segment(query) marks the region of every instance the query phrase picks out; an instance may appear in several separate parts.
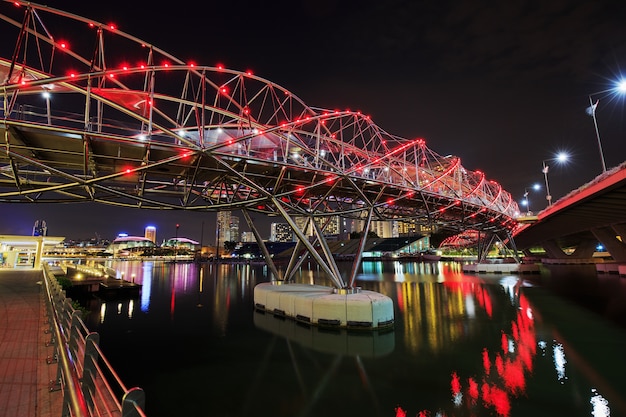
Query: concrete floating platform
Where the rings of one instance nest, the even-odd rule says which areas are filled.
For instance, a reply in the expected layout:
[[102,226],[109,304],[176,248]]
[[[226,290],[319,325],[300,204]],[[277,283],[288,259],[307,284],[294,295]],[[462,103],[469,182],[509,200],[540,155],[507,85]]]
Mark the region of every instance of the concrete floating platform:
[[543,264],[550,265],[588,265],[601,263],[604,261],[599,258],[542,258],[541,261]]
[[597,273],[602,274],[616,274],[622,276],[626,276],[626,264],[623,264],[607,262],[605,263],[596,263],[596,269]]
[[279,316],[291,318],[303,323],[326,327],[356,329],[379,329],[392,327],[394,322],[394,311],[392,299],[377,292],[360,290],[354,292],[338,290],[331,287],[316,285],[286,283],[279,281],[258,284],[254,289],[254,303],[256,309],[274,314]]
[[463,272],[468,273],[482,273],[505,274],[513,273],[517,274],[540,273],[540,266],[537,264],[528,264],[506,263],[474,263],[463,265]]

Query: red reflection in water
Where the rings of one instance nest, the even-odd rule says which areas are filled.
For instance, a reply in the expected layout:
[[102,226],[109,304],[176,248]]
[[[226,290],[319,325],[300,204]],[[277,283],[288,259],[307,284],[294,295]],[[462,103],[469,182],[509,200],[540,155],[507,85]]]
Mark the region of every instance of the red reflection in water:
[[452,392],[455,396],[461,392],[461,386],[459,378],[456,372],[453,372],[452,374],[451,387]]
[[519,394],[525,392],[525,379],[522,362],[518,360],[513,361],[507,360],[504,367],[504,371],[502,375],[505,383],[506,388],[511,392],[515,394]]
[[490,362],[488,350],[485,347],[482,352],[483,366],[486,375],[489,376],[490,374],[491,366],[491,362]]
[[503,352],[506,352],[508,349],[508,339],[503,330],[501,333],[501,348]]
[[504,365],[502,357],[499,352],[496,356],[495,361],[495,366],[498,374],[501,375],[503,374],[504,369]]
[[494,407],[498,415],[501,416],[506,417],[510,415],[510,402],[508,394],[503,390],[495,386],[484,383],[482,389],[482,393],[483,401],[488,405]]
[[478,384],[474,379],[470,377],[468,380],[468,394],[471,400],[473,406],[477,402],[479,395]]
[[[482,405],[486,408],[491,408],[500,417],[509,417],[511,412],[511,397],[516,397],[524,394],[526,387],[526,372],[533,373],[533,358],[537,352],[537,345],[531,308],[528,301],[522,294],[517,300],[519,308],[514,321],[511,322],[509,334],[505,328],[501,333],[500,342],[501,352],[496,353],[493,362],[486,347],[482,349],[481,356],[484,373],[482,377],[470,376],[467,380],[465,407],[476,406],[482,399]],[[465,295],[473,295],[485,312],[491,316],[492,312],[492,301],[489,295],[482,287],[457,283],[447,283],[452,288],[459,289]],[[451,390],[456,399],[463,391],[461,377],[454,370],[451,374]],[[396,407],[396,417],[405,417],[407,412],[400,407]],[[423,410],[418,412],[416,416],[428,416],[432,414],[429,410]],[[438,410],[437,414],[443,416],[447,414],[442,410]],[[496,374],[491,374],[491,367],[496,368]],[[479,382],[482,378],[482,382],[479,389]]]

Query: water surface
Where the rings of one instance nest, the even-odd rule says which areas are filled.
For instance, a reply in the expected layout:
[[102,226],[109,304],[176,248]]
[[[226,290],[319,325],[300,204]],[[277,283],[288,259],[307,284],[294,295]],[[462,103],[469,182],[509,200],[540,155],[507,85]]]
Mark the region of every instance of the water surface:
[[[626,416],[626,331],[619,324],[624,315],[623,295],[626,279],[615,276],[598,277],[593,269],[543,271],[542,275],[464,275],[457,263],[400,263],[364,262],[356,283],[363,288],[391,296],[395,307],[395,325],[391,331],[349,332],[308,327],[253,310],[253,286],[269,279],[265,266],[151,262],[118,262],[110,265],[143,285],[141,294],[135,299],[91,299],[88,326],[101,335],[101,346],[128,386],[139,386],[145,390],[148,416],[405,416]],[[302,269],[297,282],[331,285],[318,270]]]

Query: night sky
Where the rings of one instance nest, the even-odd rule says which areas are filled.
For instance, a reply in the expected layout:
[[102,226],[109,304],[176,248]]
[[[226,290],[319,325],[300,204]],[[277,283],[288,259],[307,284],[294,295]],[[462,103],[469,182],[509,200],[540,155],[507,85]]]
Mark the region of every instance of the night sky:
[[[193,1],[161,3],[143,0],[94,2],[49,1],[45,4],[106,23],[114,22],[119,29],[154,44],[180,58],[204,65],[222,64],[233,69],[248,70],[287,88],[310,106],[363,111],[387,132],[409,139],[424,137],[429,148],[441,155],[453,154],[459,156],[465,169],[484,171],[488,178],[499,182],[519,201],[534,182],[543,184],[542,161],[552,159],[560,150],[570,153],[570,161],[565,165],[550,163],[549,180],[554,201],[603,172],[592,118],[585,113],[590,97],[600,100],[596,113],[607,169],[626,160],[624,99],[610,91],[626,66],[626,2],[609,0],[589,1],[552,0],[548,1],[416,0],[354,1]],[[213,243],[215,214],[143,211],[85,204],[67,205],[1,204],[0,234],[30,234],[35,219],[46,219],[51,235],[78,238],[102,237],[112,239],[121,231],[141,235],[146,224],[156,225],[159,240],[174,235],[176,223],[180,224],[179,235]],[[530,208],[535,211],[546,207],[545,191],[530,193]]]

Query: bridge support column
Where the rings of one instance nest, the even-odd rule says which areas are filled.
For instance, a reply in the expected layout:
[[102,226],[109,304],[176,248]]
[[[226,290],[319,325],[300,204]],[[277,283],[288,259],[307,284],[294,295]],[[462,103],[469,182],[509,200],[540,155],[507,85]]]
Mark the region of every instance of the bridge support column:
[[369,231],[374,210],[374,206],[371,206],[368,211],[367,218],[366,218],[364,230],[363,230],[358,249],[354,259],[349,280],[349,287],[353,289],[356,278],[358,270],[362,260],[362,256]]
[[620,262],[626,262],[626,244],[622,240],[618,239],[616,234],[615,227],[607,227],[603,228],[599,228],[591,230],[595,237],[601,242],[611,255],[615,261]]
[[626,224],[620,224],[618,225],[613,225],[612,227],[619,237],[619,241],[626,243]]
[[576,248],[574,252],[569,256],[572,258],[579,259],[583,259],[592,258],[594,253],[596,250],[596,242],[591,240],[582,240]]
[[273,280],[280,280],[280,276],[277,269],[267,248],[260,234],[254,224],[247,210],[243,209],[242,212],[247,223],[253,233],[258,244],[263,254],[267,264],[273,276]]
[[567,258],[568,256],[557,243],[557,242],[553,240],[548,240],[550,241],[545,241],[541,243],[541,247],[542,246],[546,253],[548,258],[558,259],[563,258]]
[[338,289],[346,288],[346,286],[341,276],[337,276],[334,271],[338,270],[335,263],[334,267],[329,266],[330,263],[334,263],[334,259],[332,257],[325,262],[321,256],[308,239],[298,227],[286,210],[278,200],[278,199],[272,196],[272,202],[290,226],[300,242],[304,245],[311,256],[317,261],[319,265],[334,283]]

